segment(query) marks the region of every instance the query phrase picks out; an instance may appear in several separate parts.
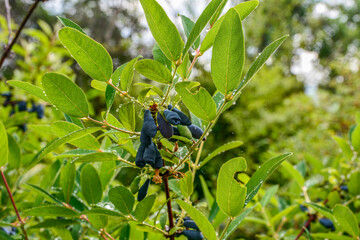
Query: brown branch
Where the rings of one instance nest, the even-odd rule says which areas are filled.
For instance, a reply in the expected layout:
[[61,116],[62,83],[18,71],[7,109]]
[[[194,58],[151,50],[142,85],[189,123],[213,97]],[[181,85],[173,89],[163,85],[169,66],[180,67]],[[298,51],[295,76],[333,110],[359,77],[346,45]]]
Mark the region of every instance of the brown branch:
[[8,46],[6,47],[4,52],[0,60],[0,70],[5,60],[8,56],[13,46],[18,38],[26,23],[30,17],[33,12],[36,8],[38,4],[41,0],[36,0],[33,4],[29,10],[27,14],[20,25],[20,26],[16,33],[14,38]]
[[[169,222],[169,228],[170,226],[169,232],[173,227],[174,229],[174,222],[172,210],[171,204],[170,193],[168,181],[168,175],[165,175],[163,178],[164,182],[164,186],[166,195],[167,203],[167,207]],[[174,240],[175,239],[174,235],[170,235],[170,240]]]
[[8,39],[8,43],[10,42],[11,38],[12,31],[11,30],[11,15],[10,10],[11,12],[11,7],[9,3],[9,0],[5,0],[6,15],[8,30],[9,34]]
[[16,206],[16,204],[14,200],[9,186],[5,176],[3,172],[3,168],[0,168],[1,175],[3,180],[9,196],[11,201],[16,214],[21,224],[21,226],[20,226],[26,240],[28,240],[27,232],[26,231],[24,227],[24,222],[20,216],[19,212]]
[[308,219],[295,239],[296,240],[298,240],[305,231],[305,228],[308,228],[313,221],[316,220],[317,215],[315,214],[309,214],[308,217]]

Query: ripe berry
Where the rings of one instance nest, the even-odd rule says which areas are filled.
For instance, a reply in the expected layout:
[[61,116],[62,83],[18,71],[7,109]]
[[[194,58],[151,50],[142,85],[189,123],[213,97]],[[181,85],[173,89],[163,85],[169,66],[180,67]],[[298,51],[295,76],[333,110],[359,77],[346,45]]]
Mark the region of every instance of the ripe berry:
[[203,130],[199,127],[195,125],[191,124],[193,125],[188,126],[189,129],[191,133],[193,138],[198,139],[203,135]]
[[192,220],[184,220],[184,221],[183,225],[187,228],[191,228],[199,231],[199,229],[195,222]]
[[144,143],[143,145],[142,143],[138,149],[137,154],[135,159],[135,163],[138,167],[142,168],[144,167],[146,163],[143,157],[145,149]]
[[164,115],[167,121],[172,124],[175,125],[177,125],[181,123],[181,119],[178,114],[172,111],[166,110],[164,110]]
[[163,137],[167,138],[171,138],[173,136],[174,132],[172,125],[163,118],[163,117],[159,112],[157,115],[157,119],[159,127],[160,133],[161,133]]
[[144,153],[143,158],[146,164],[148,164],[152,166],[154,166],[155,165],[156,151],[155,152],[156,147],[154,143],[151,143],[147,148],[146,146]]
[[342,185],[341,184],[340,189],[346,192],[350,191],[348,190],[348,186],[346,185]]
[[190,126],[192,123],[188,116],[186,115],[182,112],[176,108],[171,105],[169,105],[168,108],[170,110],[176,113],[177,113],[181,120],[181,123],[179,124],[183,125]]
[[150,110],[145,110],[144,115],[144,120],[142,130],[145,134],[151,138],[155,137],[155,136],[157,132],[157,127],[153,118],[151,114]]
[[138,201],[141,201],[146,197],[150,183],[150,179],[147,179],[144,184],[143,184],[139,190],[137,198]]
[[306,212],[308,211],[308,208],[305,206],[300,204],[299,207],[301,210],[301,211]]
[[153,167],[156,169],[159,169],[163,167],[163,160],[159,151],[158,148],[155,147],[156,154],[155,163]]
[[204,239],[204,237],[201,232],[194,230],[183,230],[182,234],[188,238],[188,240],[200,240]]
[[327,228],[333,230],[331,231],[335,231],[335,227],[333,221],[329,220],[331,219],[326,218],[323,218],[319,219],[320,224]]

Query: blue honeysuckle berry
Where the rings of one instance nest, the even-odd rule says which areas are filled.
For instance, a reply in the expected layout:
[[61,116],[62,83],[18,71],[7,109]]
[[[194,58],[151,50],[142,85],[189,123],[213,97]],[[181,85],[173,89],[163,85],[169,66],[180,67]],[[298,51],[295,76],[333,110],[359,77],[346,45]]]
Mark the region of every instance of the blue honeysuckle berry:
[[333,221],[327,218],[323,218],[319,219],[320,224],[327,228],[333,230],[331,231],[335,231],[335,227]]
[[163,167],[163,160],[159,151],[157,147],[155,147],[156,154],[155,163],[153,167],[156,169],[159,169]]
[[177,113],[181,120],[181,123],[179,124],[183,125],[190,126],[192,123],[188,116],[183,113],[183,112],[176,108],[171,105],[168,105],[168,109],[176,113]]
[[203,130],[199,127],[195,125],[191,124],[193,125],[188,126],[188,130],[189,129],[191,133],[193,138],[198,139],[203,135]]
[[172,125],[164,119],[162,115],[159,112],[157,115],[157,119],[159,127],[159,130],[163,137],[167,138],[171,138],[173,136],[174,132]]
[[18,111],[27,111],[27,103],[24,101],[19,101],[18,103],[17,101]]
[[183,230],[182,234],[188,238],[188,240],[200,240],[204,239],[204,238],[203,234],[199,231],[193,230]]
[[141,201],[146,197],[150,183],[150,179],[147,179],[144,184],[140,187],[137,198],[138,201]]
[[145,145],[143,144],[141,144],[138,149],[137,154],[135,159],[135,163],[137,167],[143,168],[146,164],[146,163],[143,157],[145,149]]
[[44,113],[45,109],[44,105],[40,104],[39,104],[36,109],[37,117],[38,119],[42,119],[44,117]]
[[181,123],[181,119],[179,115],[176,113],[172,111],[166,110],[164,110],[164,114],[165,118],[170,124],[177,125]]
[[153,118],[151,114],[150,110],[145,110],[144,115],[144,120],[142,130],[145,134],[151,138],[155,137],[155,136],[157,132],[157,127]]
[[145,146],[145,147],[149,146],[152,142],[152,138],[145,133],[144,129],[142,129],[141,132],[140,136],[140,140],[141,144]]
[[309,209],[305,206],[301,204],[300,203],[299,208],[302,210],[300,211],[307,212],[308,210]]
[[156,153],[156,147],[154,143],[151,143],[147,148],[146,146],[143,156],[143,158],[146,164],[148,164],[153,167],[155,165]]
[[348,192],[349,190],[348,191],[348,186],[346,185],[341,185],[340,188],[342,191]]
[[183,225],[185,226],[183,227],[194,229],[199,231],[199,229],[195,222],[193,220],[189,219],[188,220],[184,219]]

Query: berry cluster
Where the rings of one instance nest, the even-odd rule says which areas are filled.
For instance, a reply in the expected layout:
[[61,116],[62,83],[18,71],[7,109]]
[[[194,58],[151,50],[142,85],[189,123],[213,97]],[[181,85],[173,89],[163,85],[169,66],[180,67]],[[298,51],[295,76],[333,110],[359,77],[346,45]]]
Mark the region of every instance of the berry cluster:
[[180,237],[182,235],[186,236],[188,239],[189,240],[200,240],[204,239],[204,237],[202,233],[200,231],[198,227],[194,221],[189,217],[185,217],[182,224],[186,229],[182,230],[182,232],[176,234],[176,237]]

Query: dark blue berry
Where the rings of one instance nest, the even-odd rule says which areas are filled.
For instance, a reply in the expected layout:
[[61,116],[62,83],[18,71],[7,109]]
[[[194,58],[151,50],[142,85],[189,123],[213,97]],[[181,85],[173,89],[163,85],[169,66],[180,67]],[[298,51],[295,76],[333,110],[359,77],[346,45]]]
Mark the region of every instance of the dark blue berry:
[[198,139],[203,135],[203,130],[199,127],[195,125],[191,124],[193,125],[188,126],[188,130],[189,129],[191,133],[193,138]]
[[173,127],[174,135],[180,136],[181,135],[178,128],[177,127]]
[[153,118],[151,114],[150,110],[145,110],[144,115],[144,121],[143,125],[142,130],[145,134],[151,138],[155,137],[155,136],[157,132],[157,127]]
[[36,109],[37,117],[38,119],[42,119],[44,116],[44,109],[45,111],[44,106],[45,105],[39,104]]
[[140,136],[140,140],[141,144],[145,146],[145,147],[149,146],[152,142],[152,138],[145,133],[144,129],[142,129],[141,132]]
[[327,228],[333,230],[331,231],[335,231],[335,227],[333,221],[327,218],[323,218],[319,219],[320,224]]
[[192,123],[188,116],[186,115],[182,112],[176,108],[172,108],[174,107],[171,105],[170,106],[169,104],[168,109],[173,111],[173,112],[177,113],[181,120],[181,123],[179,124],[183,125],[190,126]]
[[146,146],[144,153],[143,158],[146,164],[150,164],[148,165],[153,166],[155,165],[156,153],[156,147],[154,143],[150,144],[147,148]]
[[200,240],[204,239],[204,237],[201,232],[194,230],[183,230],[182,234],[188,238],[188,240]]
[[346,185],[341,185],[340,188],[342,190],[348,192],[349,190],[348,191],[348,186]]
[[155,163],[153,167],[156,169],[159,169],[163,167],[163,160],[159,151],[157,147],[155,147],[156,155]]
[[300,204],[299,207],[301,210],[301,211],[306,212],[308,211],[308,208],[305,206]]
[[139,190],[137,198],[138,201],[141,201],[146,197],[150,183],[150,179],[147,179],[144,184],[143,184]]
[[187,228],[189,228],[194,229],[199,231],[199,229],[195,222],[192,220],[184,220],[184,221],[183,225]]
[[178,114],[172,111],[166,110],[164,110],[164,115],[166,120],[170,123],[174,125],[177,125],[181,123],[181,119]]
[[135,163],[137,167],[143,168],[145,165],[146,164],[144,159],[143,158],[144,153],[145,149],[145,147],[142,143],[138,149],[137,154],[135,159]]
[[157,119],[159,127],[160,133],[161,133],[163,137],[167,138],[171,138],[173,136],[174,132],[172,125],[163,118],[163,117],[159,112],[157,115]]

